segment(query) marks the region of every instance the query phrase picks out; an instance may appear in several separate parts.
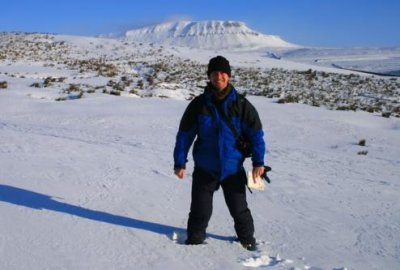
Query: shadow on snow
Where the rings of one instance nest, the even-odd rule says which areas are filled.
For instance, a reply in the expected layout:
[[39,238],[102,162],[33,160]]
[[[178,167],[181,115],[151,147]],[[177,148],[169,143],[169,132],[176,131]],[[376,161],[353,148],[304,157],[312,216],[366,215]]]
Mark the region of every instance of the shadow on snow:
[[[0,202],[4,202],[38,210],[48,210],[67,214],[91,220],[121,226],[144,230],[163,235],[165,235],[170,238],[174,232],[180,233],[184,233],[185,229],[162,224],[136,219],[112,214],[100,211],[85,208],[57,201],[50,196],[23,189],[5,185],[0,185]],[[221,240],[231,240],[232,237],[223,236],[212,234],[207,234],[209,237]]]

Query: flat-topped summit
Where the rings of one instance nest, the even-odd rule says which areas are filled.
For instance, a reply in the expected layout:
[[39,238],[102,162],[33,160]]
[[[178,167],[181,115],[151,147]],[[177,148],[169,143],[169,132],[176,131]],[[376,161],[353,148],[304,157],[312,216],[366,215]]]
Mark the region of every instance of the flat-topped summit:
[[279,36],[262,34],[247,27],[245,23],[237,21],[201,21],[197,22],[189,21],[180,21],[178,22],[169,22],[127,31],[125,37],[127,40],[178,46],[206,49],[236,49],[240,48],[247,49],[270,47],[281,47],[285,48],[298,46],[282,40]]

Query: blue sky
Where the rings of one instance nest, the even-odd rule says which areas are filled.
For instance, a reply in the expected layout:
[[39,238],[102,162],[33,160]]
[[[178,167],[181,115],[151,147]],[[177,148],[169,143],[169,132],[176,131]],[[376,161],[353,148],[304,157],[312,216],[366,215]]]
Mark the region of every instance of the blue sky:
[[173,20],[182,19],[197,21],[208,20],[237,20],[245,22],[252,29],[262,33],[278,35],[285,40],[292,43],[308,46],[327,47],[383,47],[400,46],[400,0],[240,0],[192,0],[143,0],[139,1],[119,0],[20,0],[3,0],[1,4],[0,31],[45,32],[78,35],[94,35],[120,31],[141,26]]

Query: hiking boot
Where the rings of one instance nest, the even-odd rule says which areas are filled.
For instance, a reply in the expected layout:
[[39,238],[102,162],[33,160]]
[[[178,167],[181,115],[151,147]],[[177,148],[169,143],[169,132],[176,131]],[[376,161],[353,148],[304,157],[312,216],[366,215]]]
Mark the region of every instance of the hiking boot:
[[244,248],[250,251],[256,251],[257,249],[256,241],[254,237],[249,241],[242,241],[244,240],[240,241],[240,242],[243,247]]
[[191,235],[189,235],[185,242],[186,245],[196,245],[203,244],[205,240],[205,238],[203,236],[195,234]]
[[243,248],[244,248],[250,251],[255,251],[257,250],[257,246],[255,242],[253,243],[244,244],[242,243]]

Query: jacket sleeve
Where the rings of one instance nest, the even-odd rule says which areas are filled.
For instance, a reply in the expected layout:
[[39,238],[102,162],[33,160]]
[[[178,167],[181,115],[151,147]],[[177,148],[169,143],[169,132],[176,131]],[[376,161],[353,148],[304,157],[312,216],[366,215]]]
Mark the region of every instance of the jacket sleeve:
[[264,159],[266,148],[264,138],[264,134],[261,121],[257,111],[251,103],[245,98],[244,108],[243,123],[243,130],[246,137],[250,140],[252,147],[252,159],[253,167],[262,166],[264,165]]
[[196,136],[197,132],[197,109],[198,97],[189,104],[184,113],[181,120],[178,132],[176,136],[176,141],[174,149],[174,169],[185,168],[188,152]]

